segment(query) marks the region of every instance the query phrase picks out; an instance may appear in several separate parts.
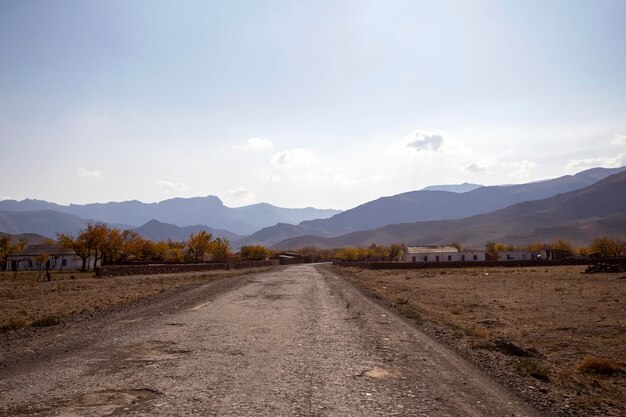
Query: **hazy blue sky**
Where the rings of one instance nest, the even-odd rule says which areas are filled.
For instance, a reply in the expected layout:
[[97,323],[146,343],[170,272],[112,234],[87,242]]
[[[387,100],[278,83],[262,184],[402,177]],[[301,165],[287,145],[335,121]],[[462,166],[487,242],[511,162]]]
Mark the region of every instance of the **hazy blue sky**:
[[626,1],[474,1],[151,1],[0,1],[0,198],[39,198],[62,203],[136,199],[153,202],[176,196],[218,195],[230,206],[263,201],[284,206],[350,207],[378,197],[443,183],[474,182],[493,184],[521,182],[562,175],[595,166],[626,165]]

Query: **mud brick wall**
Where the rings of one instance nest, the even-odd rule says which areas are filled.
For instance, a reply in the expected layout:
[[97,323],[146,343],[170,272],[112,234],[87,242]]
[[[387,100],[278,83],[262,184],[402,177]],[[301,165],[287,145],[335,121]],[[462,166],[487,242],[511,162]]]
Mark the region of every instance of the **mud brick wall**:
[[278,265],[278,261],[241,261],[243,262],[220,263],[177,264],[156,264],[134,265],[113,265],[101,267],[96,269],[96,277],[107,277],[137,275],[146,275],[175,273],[205,271],[216,270],[237,269],[261,267]]
[[279,263],[282,265],[300,264],[304,263],[308,263],[312,262],[307,258],[303,257],[299,257],[295,258],[279,258]]
[[546,260],[506,261],[477,261],[455,262],[358,262],[333,261],[334,265],[346,267],[358,267],[368,269],[417,269],[440,268],[460,268],[483,267],[524,267],[547,266],[587,265],[599,262],[614,264],[624,262],[624,258],[613,258],[609,259],[596,260],[586,259],[571,259],[550,261]]

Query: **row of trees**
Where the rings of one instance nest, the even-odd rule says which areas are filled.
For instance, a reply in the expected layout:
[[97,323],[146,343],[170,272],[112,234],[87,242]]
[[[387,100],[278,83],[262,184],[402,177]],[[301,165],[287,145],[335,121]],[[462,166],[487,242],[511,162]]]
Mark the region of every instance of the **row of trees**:
[[212,261],[217,261],[222,262],[227,260],[231,252],[230,245],[228,240],[220,238],[213,239],[212,235],[205,231],[201,231],[196,234],[191,233],[186,244],[187,253],[196,263],[205,260],[205,255],[209,255]]
[[100,260],[101,264],[115,264],[131,262],[182,262],[187,261],[200,262],[205,260],[220,261],[226,261],[231,254],[230,243],[225,239],[215,238],[205,231],[190,234],[188,240],[183,242],[173,241],[152,241],[144,238],[134,231],[128,229],[122,230],[102,224],[89,223],[86,228],[79,231],[76,235],[57,233],[57,239],[60,245],[73,250],[75,254],[81,258],[83,270],[89,269],[88,260],[92,261],[94,270]]
[[593,240],[589,246],[582,246],[576,247],[566,240],[562,239],[557,239],[549,243],[538,242],[520,246],[516,246],[509,244],[505,244],[498,242],[490,242],[485,246],[485,250],[488,255],[494,255],[501,251],[508,251],[525,250],[533,252],[538,252],[542,250],[560,250],[568,252],[573,256],[585,257],[593,255],[604,258],[617,257],[626,252],[626,242],[621,240],[607,237],[598,237]]
[[614,239],[606,237],[595,238],[594,240],[589,248],[587,248],[588,251],[585,255],[593,253],[597,254],[602,257],[617,257],[623,255],[626,251],[626,241],[622,241],[618,239]]
[[405,250],[403,244],[393,244],[386,246],[373,244],[367,248],[363,248],[347,247],[339,249],[332,255],[334,259],[345,261],[398,261],[403,255]]
[[254,261],[258,261],[268,259],[273,253],[269,249],[262,245],[247,245],[241,247],[239,253],[240,258],[244,260]]

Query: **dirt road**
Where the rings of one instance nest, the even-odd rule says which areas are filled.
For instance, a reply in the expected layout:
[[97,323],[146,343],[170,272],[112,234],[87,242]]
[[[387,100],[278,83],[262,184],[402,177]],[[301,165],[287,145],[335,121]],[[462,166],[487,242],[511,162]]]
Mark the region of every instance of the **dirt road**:
[[24,341],[4,343],[0,356],[0,415],[82,416],[121,415],[165,416],[184,415],[222,416],[535,416],[532,409],[449,350],[418,331],[409,323],[364,297],[353,287],[320,266],[298,265],[246,277],[231,278],[170,296],[97,319],[49,329]]

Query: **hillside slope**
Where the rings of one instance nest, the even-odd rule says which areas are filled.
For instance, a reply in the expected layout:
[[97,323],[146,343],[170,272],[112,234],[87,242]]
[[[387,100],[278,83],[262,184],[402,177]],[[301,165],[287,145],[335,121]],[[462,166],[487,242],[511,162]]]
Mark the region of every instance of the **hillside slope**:
[[169,239],[176,241],[186,241],[191,233],[197,233],[201,231],[205,231],[213,235],[214,238],[224,238],[232,242],[242,237],[227,230],[214,229],[206,226],[200,225],[181,227],[171,224],[163,223],[156,220],[152,220],[133,230],[147,239],[155,241],[166,241]]
[[233,242],[233,247],[238,248],[245,245],[255,245],[259,244],[269,247],[279,242],[287,239],[305,235],[307,232],[313,234],[317,231],[312,228],[306,228],[305,226],[283,223],[279,223],[273,226],[264,228],[248,236]]
[[442,191],[414,191],[378,199],[338,214],[330,218],[303,222],[299,225],[306,227],[305,233],[315,229],[315,234],[322,236],[334,236],[360,230],[367,230],[390,224],[424,221],[457,219],[490,212],[524,201],[538,200],[589,186],[602,179],[626,169],[624,167],[615,169],[595,168],[575,174],[544,181],[515,185],[491,186],[481,187],[465,193],[457,193]]
[[626,170],[626,167],[612,169],[596,168],[554,179],[524,184],[495,186],[485,186],[463,193],[434,190],[419,190],[377,199],[325,219],[319,219],[302,222],[296,226],[287,228],[283,225],[275,225],[256,232],[244,240],[245,244],[262,244],[271,246],[285,239],[308,235],[331,237],[357,231],[374,229],[385,225],[423,221],[457,219],[490,212],[524,201],[537,200],[553,196],[557,194],[583,188],[611,175]]
[[0,232],[15,234],[33,233],[52,239],[56,238],[56,233],[74,233],[78,230],[83,228],[88,224],[89,220],[83,219],[69,214],[61,213],[51,210],[40,210],[36,211],[26,211],[20,212],[4,211],[0,211]]
[[14,244],[22,240],[26,242],[26,246],[36,245],[40,245],[47,244],[53,240],[49,238],[38,234],[31,233],[17,234],[12,234],[8,233],[0,232],[0,237],[6,236],[9,237],[10,241]]
[[626,172],[622,172],[606,178],[589,187],[540,200],[522,202],[494,212],[461,219],[410,223],[390,225],[371,230],[356,232],[329,238],[310,236],[303,236],[286,240],[274,246],[281,249],[313,245],[322,248],[348,246],[367,246],[373,243],[384,244],[399,242],[410,244],[441,244],[456,241],[465,246],[480,247],[489,241],[496,240],[517,244],[561,238],[572,240],[576,244],[585,244],[599,234],[623,238],[626,234]]

